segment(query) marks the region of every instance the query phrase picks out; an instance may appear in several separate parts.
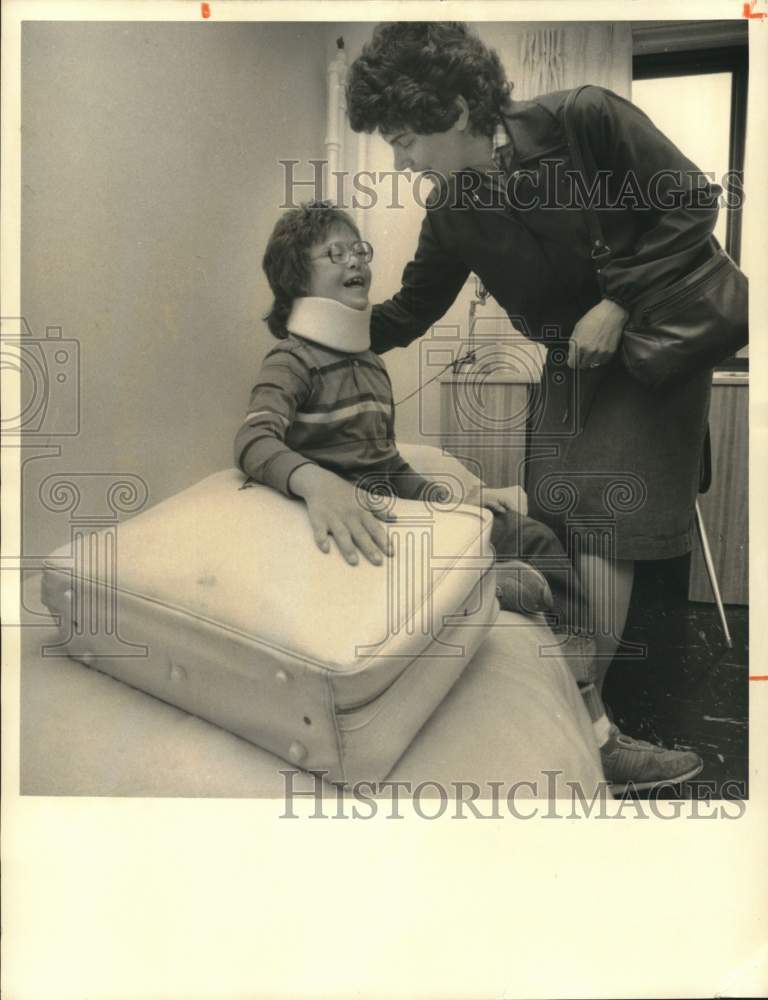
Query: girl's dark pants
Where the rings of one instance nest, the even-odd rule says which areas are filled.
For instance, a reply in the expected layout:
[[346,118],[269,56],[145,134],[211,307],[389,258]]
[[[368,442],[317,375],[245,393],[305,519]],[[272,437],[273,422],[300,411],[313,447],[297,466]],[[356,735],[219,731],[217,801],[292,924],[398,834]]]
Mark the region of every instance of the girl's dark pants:
[[512,560],[519,560],[529,564],[541,572],[549,584],[554,604],[554,616],[548,615],[552,628],[558,632],[578,631],[580,622],[586,621],[582,589],[572,563],[558,538],[552,530],[542,523],[515,511],[508,511],[502,514],[493,512],[493,524],[491,542],[496,553],[496,562],[501,565]]

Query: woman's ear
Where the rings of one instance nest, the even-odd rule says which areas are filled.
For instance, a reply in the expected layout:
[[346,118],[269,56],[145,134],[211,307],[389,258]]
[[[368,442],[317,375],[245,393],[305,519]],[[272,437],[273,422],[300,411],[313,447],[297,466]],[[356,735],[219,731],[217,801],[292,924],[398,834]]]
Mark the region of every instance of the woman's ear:
[[452,127],[458,131],[466,131],[469,125],[470,119],[470,110],[466,100],[462,95],[458,95],[456,99],[456,104],[459,110],[459,117]]

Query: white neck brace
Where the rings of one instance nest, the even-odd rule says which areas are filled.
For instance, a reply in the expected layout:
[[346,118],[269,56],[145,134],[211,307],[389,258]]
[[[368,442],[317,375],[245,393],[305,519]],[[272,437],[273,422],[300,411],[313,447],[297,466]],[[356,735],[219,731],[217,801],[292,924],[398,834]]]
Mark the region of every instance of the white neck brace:
[[286,326],[289,331],[307,339],[336,350],[348,353],[360,353],[370,349],[370,323],[371,307],[360,310],[349,307],[333,299],[318,297],[298,297],[294,302]]

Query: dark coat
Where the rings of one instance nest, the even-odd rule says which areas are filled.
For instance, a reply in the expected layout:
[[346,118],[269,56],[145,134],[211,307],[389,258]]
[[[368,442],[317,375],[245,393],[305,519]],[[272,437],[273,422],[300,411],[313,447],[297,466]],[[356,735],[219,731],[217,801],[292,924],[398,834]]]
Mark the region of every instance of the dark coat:
[[698,168],[664,137],[637,107],[607,90],[593,86],[584,89],[573,109],[583,147],[600,170],[608,172],[608,204],[626,204],[598,212],[613,258],[602,268],[600,287],[590,255],[591,247],[583,210],[567,205],[574,181],[562,120],[567,90],[531,100],[511,103],[505,121],[515,151],[510,170],[520,172],[509,187],[516,203],[506,209],[477,175],[452,178],[449,186],[436,189],[428,204],[414,260],[404,269],[401,291],[389,301],[373,307],[372,345],[378,353],[410,343],[444,315],[473,271],[511,318],[524,320],[524,333],[541,340],[543,326],[557,326],[567,339],[576,321],[603,296],[630,307],[650,289],[658,290],[694,268],[699,259],[713,251],[709,237],[717,220],[719,188],[699,176]]
[[[414,259],[404,268],[401,290],[390,300],[374,307],[371,324],[373,349],[380,353],[423,335],[448,309],[473,271],[518,327],[532,339],[546,341],[549,347],[568,338],[577,320],[604,296],[630,308],[647,294],[674,282],[713,252],[720,188],[707,182],[692,163],[633,104],[600,87],[585,88],[573,109],[583,151],[606,177],[605,202],[598,214],[613,257],[596,275],[584,211],[567,203],[575,182],[562,122],[566,91],[510,104],[505,120],[514,155],[505,162],[511,203],[504,204],[481,174],[468,170],[435,190],[428,204]],[[575,517],[605,515],[612,525],[614,556],[630,559],[676,556],[690,549],[701,449],[706,426],[710,379],[706,373],[663,398],[651,394],[626,374],[618,359],[594,371],[573,372],[563,364],[563,351],[550,351],[542,385],[544,404],[534,436],[526,483],[531,512],[565,537]],[[638,496],[618,511],[606,505],[606,495],[622,484]],[[577,502],[557,510],[545,498],[556,495],[558,485],[577,492]],[[559,437],[555,455],[537,458],[537,441],[550,443]],[[572,429],[569,408],[573,398],[582,423]]]

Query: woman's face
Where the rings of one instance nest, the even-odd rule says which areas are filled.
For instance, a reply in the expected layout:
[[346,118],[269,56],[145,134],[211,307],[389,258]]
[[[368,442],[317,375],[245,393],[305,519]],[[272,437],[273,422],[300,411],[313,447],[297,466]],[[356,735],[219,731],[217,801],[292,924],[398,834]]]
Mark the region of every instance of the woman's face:
[[411,130],[403,129],[393,133],[385,133],[381,136],[393,149],[395,170],[419,173],[426,172],[435,172],[445,177],[467,168],[471,163],[473,151],[468,146],[466,132],[451,128],[446,131],[429,134],[419,134]]
[[337,224],[329,232],[325,239],[311,247],[309,252],[310,262],[310,280],[307,295],[312,296],[333,299],[351,308],[363,310],[367,307],[371,275],[369,266],[360,256],[350,253],[346,264],[334,263],[331,259],[328,252],[332,245],[336,244],[349,249],[360,241],[360,237],[345,224]]
[[492,146],[491,138],[472,133],[469,107],[464,97],[460,95],[455,99],[458,116],[453,124],[446,131],[422,134],[405,125],[394,132],[382,133],[382,137],[393,149],[395,170],[410,171],[417,173],[431,172],[439,174],[446,178],[453,174],[473,167],[484,169],[490,165]]
[[391,146],[395,159],[395,170],[409,170],[416,174],[431,171],[447,177],[468,166],[463,145],[455,133],[450,129],[446,132],[435,132],[430,135],[419,135],[415,132],[394,132],[381,136]]

